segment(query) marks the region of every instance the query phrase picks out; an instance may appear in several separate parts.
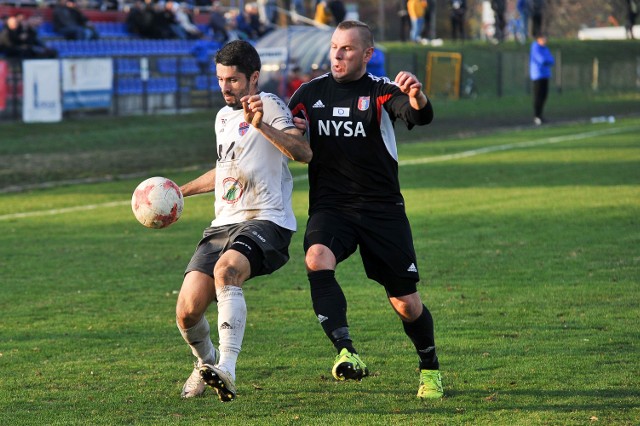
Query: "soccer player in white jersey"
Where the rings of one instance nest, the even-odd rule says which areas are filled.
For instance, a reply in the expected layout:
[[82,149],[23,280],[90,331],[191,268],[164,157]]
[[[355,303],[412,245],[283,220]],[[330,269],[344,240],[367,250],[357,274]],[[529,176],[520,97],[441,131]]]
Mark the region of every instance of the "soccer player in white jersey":
[[[221,401],[232,401],[236,395],[236,363],[243,341],[247,310],[242,287],[244,282],[254,277],[272,273],[289,261],[288,248],[296,223],[291,204],[293,182],[288,166],[289,159],[308,164],[312,157],[309,144],[293,123],[290,111],[277,96],[259,91],[260,58],[254,47],[246,41],[229,42],[218,51],[215,57],[217,79],[226,104],[216,115],[215,126],[217,159],[215,168],[181,187],[184,197],[215,191],[215,217],[204,233],[186,269],[176,308],[177,327],[196,358],[193,371],[183,387],[182,396],[188,398],[203,394],[207,384],[213,388]],[[218,313],[217,322],[219,344],[217,350],[211,339],[209,323],[205,317],[206,310],[213,301],[217,302]]]
[[368,375],[368,369],[354,347],[347,321],[347,301],[335,276],[336,266],[359,249],[367,277],[382,285],[391,305],[400,318],[405,332],[414,345],[419,359],[420,379],[417,396],[421,398],[442,398],[443,392],[434,336],[433,316],[423,303],[417,289],[419,278],[417,261],[398,177],[398,156],[393,126],[396,121],[404,121],[408,127],[429,124],[433,118],[432,106],[415,75],[402,70],[393,81],[366,73],[366,66],[374,51],[373,37],[368,25],[357,21],[342,21],[332,35],[330,49],[331,71],[302,85],[291,97],[289,105],[295,117],[307,120],[313,158],[309,164],[309,217],[304,239],[305,259],[314,311],[324,331],[338,352],[331,371],[337,380],[353,379],[359,380]]

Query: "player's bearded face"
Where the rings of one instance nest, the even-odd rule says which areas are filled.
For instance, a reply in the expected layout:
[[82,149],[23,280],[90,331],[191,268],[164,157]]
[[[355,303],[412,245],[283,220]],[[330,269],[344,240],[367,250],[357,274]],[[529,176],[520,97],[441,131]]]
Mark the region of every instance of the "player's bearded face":
[[366,71],[366,64],[372,53],[372,48],[365,49],[356,29],[349,29],[347,30],[337,30],[333,33],[330,50],[331,70],[334,79],[339,82],[347,82],[359,79]]
[[240,99],[250,93],[251,89],[249,81],[245,75],[237,70],[235,66],[228,66],[217,64],[216,67],[216,72],[220,88],[226,105],[234,109],[241,109],[242,105]]

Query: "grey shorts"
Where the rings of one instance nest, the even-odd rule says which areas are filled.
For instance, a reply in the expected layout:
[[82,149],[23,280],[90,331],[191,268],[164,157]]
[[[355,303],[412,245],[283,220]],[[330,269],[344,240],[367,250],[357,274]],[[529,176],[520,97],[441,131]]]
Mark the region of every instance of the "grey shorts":
[[251,265],[251,277],[270,274],[284,265],[289,259],[288,248],[294,231],[283,228],[269,221],[261,220],[251,220],[242,223],[206,228],[186,269],[185,274],[191,271],[198,271],[213,277],[213,270],[220,256],[232,247],[233,243],[240,237],[240,241],[246,241],[259,250],[252,250],[250,256],[244,250],[238,250],[247,257]]

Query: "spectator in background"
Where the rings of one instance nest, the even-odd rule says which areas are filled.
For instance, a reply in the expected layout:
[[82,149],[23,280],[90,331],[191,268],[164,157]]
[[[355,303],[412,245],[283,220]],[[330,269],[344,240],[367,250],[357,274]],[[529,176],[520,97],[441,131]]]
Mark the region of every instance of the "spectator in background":
[[425,9],[424,20],[424,25],[421,34],[422,42],[431,40],[432,36],[431,32],[432,28],[431,23],[432,16],[431,12],[434,8],[435,0],[427,0],[427,4]]
[[256,40],[264,35],[273,29],[271,25],[266,25],[260,20],[258,4],[255,1],[250,3],[246,3],[244,9],[244,13],[240,13],[237,18],[237,30],[245,34],[248,39],[252,40]]
[[481,6],[481,39],[484,41],[489,41],[493,43],[497,43],[495,36],[496,30],[495,19],[495,15],[492,9],[491,5],[491,1],[487,0],[483,0]]
[[346,9],[343,1],[339,0],[330,0],[327,4],[328,9],[333,17],[333,21],[336,26],[345,19],[346,15]]
[[227,43],[238,39],[247,40],[248,36],[237,28],[241,19],[241,13],[236,9],[230,9],[225,15],[227,25],[226,29],[227,29],[228,38]]
[[425,10],[427,6],[426,0],[407,0],[407,8],[408,12],[411,22],[411,28],[410,37],[411,41],[418,43],[421,41],[421,37],[420,37],[424,23],[424,18]]
[[18,18],[15,16],[3,16],[2,21],[2,25],[0,33],[0,53],[1,53],[10,58],[19,58],[24,57],[21,47],[20,26]]
[[26,34],[26,42],[29,46],[35,58],[54,58],[59,56],[57,50],[49,47],[41,40],[38,34],[38,29],[44,20],[41,15],[33,15],[22,22],[22,25]]
[[328,9],[327,2],[323,0],[318,0],[316,6],[315,10],[314,21],[320,24],[326,25],[330,24],[332,20],[332,16],[330,10]]
[[[306,11],[305,4],[304,0],[291,0],[291,12],[295,12],[298,16],[302,17],[306,17]],[[294,15],[293,20],[294,23],[298,23],[299,19],[297,19]]]
[[103,11],[110,10],[118,10],[118,0],[97,0],[96,7],[101,10]]
[[452,39],[455,40],[459,39],[464,41],[465,37],[465,24],[466,4],[466,0],[449,0],[450,4],[450,18],[452,35]]
[[386,77],[385,62],[385,56],[382,50],[378,49],[379,48],[374,48],[371,58],[367,64],[366,63],[366,68],[367,72],[380,77]]
[[53,25],[54,31],[60,34],[67,39],[72,40],[97,40],[99,37],[98,33],[89,20],[77,7],[75,0],[59,0],[53,10]]
[[211,11],[209,23],[209,28],[211,29],[212,33],[213,40],[223,44],[229,40],[228,27],[227,21],[224,15],[222,7],[221,2],[217,0],[214,0],[211,5]]
[[505,34],[506,22],[505,18],[506,8],[506,0],[491,0],[491,7],[494,13],[495,23],[495,39],[499,42],[503,42],[505,38]]
[[534,35],[534,40],[531,45],[530,56],[530,76],[533,86],[534,120],[534,125],[540,125],[544,122],[543,113],[544,106],[546,102],[551,74],[551,68],[555,63],[554,57],[547,46],[547,37],[541,34]]
[[529,0],[517,0],[517,4],[516,6],[520,16],[521,25],[522,33],[521,37],[523,44],[528,39],[529,35],[529,27],[530,7]]
[[277,2],[274,0],[258,0],[259,13],[261,20],[264,24],[268,26],[277,24],[279,14],[277,8]]
[[532,33],[535,38],[542,33],[543,22],[544,4],[544,0],[529,0],[530,9],[532,21]]
[[640,0],[627,0],[627,18],[625,28],[626,26],[626,37],[629,39],[634,39],[633,29],[640,7]]
[[38,38],[37,31],[37,27],[42,22],[42,18],[35,16],[27,20],[21,12],[14,16],[6,18],[5,23],[0,34],[0,52],[9,57],[25,59],[52,58],[57,57],[57,51],[49,48]]
[[194,22],[190,6],[186,3],[181,3],[175,2],[173,5],[173,11],[175,15],[176,20],[178,24],[184,32],[187,39],[200,39],[203,35],[199,28]]
[[411,26],[411,22],[407,8],[407,0],[398,0],[397,5],[397,14],[399,18],[400,22],[400,41],[404,42],[408,40],[410,36]]
[[177,19],[174,6],[175,6],[175,1],[170,0],[163,3],[157,3],[157,7],[155,15],[155,22],[154,26],[157,33],[157,39],[176,39],[185,40],[188,38],[187,33],[180,24]]
[[253,7],[250,3],[246,3],[243,11],[237,14],[236,19],[236,30],[242,34],[241,38],[246,39],[254,40],[258,38],[257,31],[255,28],[258,24],[252,25],[252,21],[259,22],[259,18],[257,14],[257,7],[256,10],[256,14],[252,12]]
[[145,2],[141,0],[136,0],[132,7],[130,9],[127,15],[126,20],[127,32],[137,35],[143,38],[155,38],[154,21],[155,12],[151,1]]

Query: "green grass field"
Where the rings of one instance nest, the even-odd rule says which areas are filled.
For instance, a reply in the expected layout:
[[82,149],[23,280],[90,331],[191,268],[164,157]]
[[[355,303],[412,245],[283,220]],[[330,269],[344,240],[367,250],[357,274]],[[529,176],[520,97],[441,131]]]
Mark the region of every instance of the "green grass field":
[[[249,315],[244,347],[238,363],[238,400],[223,405],[209,392],[206,397],[182,401],[179,390],[191,370],[192,357],[175,326],[174,309],[182,273],[203,228],[212,219],[212,197],[187,198],[182,219],[165,230],[149,230],[136,223],[129,205],[130,195],[141,178],[0,195],[3,208],[0,217],[0,425],[109,425],[132,424],[167,425],[465,425],[636,425],[640,423],[640,142],[640,119],[628,118],[609,125],[577,123],[536,129],[528,127],[479,136],[400,145],[401,177],[421,268],[421,293],[434,316],[446,397],[442,401],[428,402],[417,400],[417,358],[380,286],[366,280],[357,255],[339,267],[338,276],[349,301],[349,316],[355,344],[373,374],[360,383],[336,383],[329,372],[335,354],[313,314],[303,263],[302,238],[306,215],[307,180],[298,179],[293,200],[300,227],[291,247],[291,261],[275,274],[249,281],[245,286]],[[200,173],[164,169],[160,171],[180,184]],[[294,165],[293,175],[304,176],[305,167]],[[208,316],[214,324],[214,306]]]

